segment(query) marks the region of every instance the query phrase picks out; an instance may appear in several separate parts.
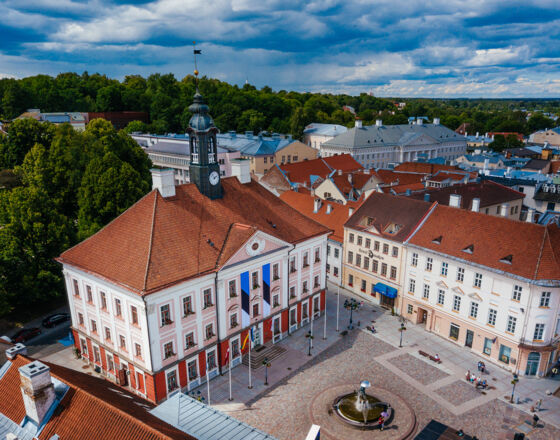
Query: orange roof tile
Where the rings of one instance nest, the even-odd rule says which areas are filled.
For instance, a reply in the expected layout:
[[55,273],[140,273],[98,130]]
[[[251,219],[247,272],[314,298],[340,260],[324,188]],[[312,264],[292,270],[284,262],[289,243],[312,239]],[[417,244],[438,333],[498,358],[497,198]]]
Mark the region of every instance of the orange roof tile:
[[[429,212],[433,205],[429,203],[409,198],[376,192],[373,192],[345,224],[346,227],[358,230],[366,230],[392,240],[402,242],[407,239]],[[399,228],[394,232],[389,232],[387,228],[394,224]],[[376,232],[371,228],[375,228]]]
[[385,169],[378,169],[376,172],[379,177],[385,184],[389,184],[398,181],[399,185],[417,183],[422,181],[426,176],[426,174],[419,173],[401,172]]
[[[471,211],[438,205],[419,230],[410,240],[411,244],[423,247],[441,253],[533,280],[560,280],[560,232],[557,225],[542,226],[536,224],[511,220],[503,217],[491,216]],[[441,237],[440,244],[434,243],[434,237]],[[463,250],[472,245],[472,253],[468,253]],[[511,255],[511,263],[503,259]]]
[[392,194],[394,190],[395,194],[404,194],[408,189],[412,192],[424,191],[425,187],[424,183],[419,182],[415,183],[407,184],[382,187],[381,188],[382,191],[387,194]]
[[348,154],[345,154],[326,158],[321,158],[299,162],[279,165],[278,166],[287,176],[292,183],[310,184],[310,175],[318,176],[325,179],[334,170],[340,170],[343,172],[352,172],[361,170],[364,168]]
[[[293,191],[286,191],[279,197],[287,204],[301,213],[314,220],[322,224],[333,231],[329,238],[340,243],[343,243],[344,231],[344,225],[349,217],[349,209],[352,208],[355,210],[360,206],[362,202],[348,201],[346,205],[326,201],[322,200],[322,206],[316,214],[314,211],[314,201],[317,197]],[[329,215],[327,213],[327,204],[333,208]]]
[[[194,183],[176,186],[176,197],[163,198],[157,190],[151,192],[96,234],[62,254],[57,261],[71,265],[111,281],[139,294],[148,294],[185,280],[216,271],[236,251],[235,247],[248,235],[242,232],[239,225],[253,227],[290,243],[297,243],[317,235],[328,233],[326,228],[291,209],[275,196],[255,181],[242,185],[236,177],[222,179],[223,199],[211,200],[202,195]],[[230,233],[233,224],[238,224],[232,237]]]
[[448,179],[451,179],[455,181],[459,181],[464,179],[469,176],[465,173],[466,174],[450,173],[439,173],[435,175],[427,178],[427,180],[432,181],[441,182]]
[[560,160],[555,160],[557,161],[551,161],[550,164],[550,174],[555,174],[559,172],[560,172]]
[[322,158],[328,164],[331,169],[335,170],[341,170],[344,172],[352,172],[362,170],[363,166],[358,162],[349,154],[343,154]]
[[[50,367],[52,376],[67,384],[69,388],[59,404],[56,411],[46,424],[39,436],[39,440],[47,440],[57,433],[61,439],[70,440],[94,439],[99,440],[167,440],[174,439],[197,440],[147,412],[154,407],[151,403],[120,388],[107,381],[54,364],[44,363]],[[32,361],[32,359],[18,355],[0,380],[0,392],[3,397],[0,401],[0,412],[19,425],[26,413],[20,388],[20,375],[18,369]]]
[[462,170],[456,166],[437,164],[418,162],[404,162],[394,167],[394,171],[412,172],[430,174],[434,174],[437,172],[442,170],[457,171]]

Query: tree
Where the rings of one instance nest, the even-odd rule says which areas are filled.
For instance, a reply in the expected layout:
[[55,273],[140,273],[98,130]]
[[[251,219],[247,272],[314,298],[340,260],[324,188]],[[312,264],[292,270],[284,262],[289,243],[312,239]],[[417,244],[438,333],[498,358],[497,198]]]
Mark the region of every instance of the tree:
[[104,112],[118,111],[122,110],[123,105],[122,100],[121,90],[119,86],[115,85],[110,85],[99,90],[97,95],[96,102],[97,111]]
[[516,148],[523,147],[524,143],[518,139],[515,135],[509,135],[506,137],[502,135],[495,135],[493,142],[488,145],[493,150],[497,152],[501,152],[507,149],[512,148]]
[[266,118],[264,114],[255,110],[245,110],[240,116],[238,120],[238,125],[237,129],[239,132],[250,131],[257,133],[266,129]]
[[60,266],[53,260],[57,256],[73,242],[71,221],[59,213],[45,191],[33,186],[16,188],[2,196],[0,208],[0,315],[8,313],[12,308],[28,308],[33,304],[40,304],[60,296],[64,293]]
[[147,132],[148,126],[147,124],[143,122],[138,120],[133,120],[135,121],[131,121],[125,128],[124,131],[129,134],[136,132],[140,132],[143,133]]
[[50,145],[54,131],[54,126],[47,122],[40,122],[31,118],[24,118],[13,121],[8,128],[8,135],[6,140],[0,142],[0,168],[12,168],[22,163],[24,158],[27,153],[36,143],[40,143],[46,146]]
[[130,164],[122,161],[113,152],[107,152],[103,158],[95,158],[87,165],[78,194],[79,211],[78,216],[78,234],[80,239],[84,239],[98,231],[102,227],[126,210],[149,190],[149,182],[143,179],[140,173],[133,168]]
[[527,122],[527,126],[529,133],[549,128],[552,128],[556,126],[556,122],[551,119],[544,116],[541,112],[537,112],[532,115]]

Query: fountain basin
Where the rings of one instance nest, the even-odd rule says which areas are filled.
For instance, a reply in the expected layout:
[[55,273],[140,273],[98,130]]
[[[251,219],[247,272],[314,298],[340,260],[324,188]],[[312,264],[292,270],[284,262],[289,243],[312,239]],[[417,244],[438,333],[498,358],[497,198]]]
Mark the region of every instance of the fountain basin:
[[384,410],[388,413],[388,417],[385,423],[387,424],[393,417],[393,410],[388,403],[382,402],[374,396],[365,393],[364,396],[367,401],[367,409],[360,409],[358,402],[359,398],[358,391],[344,395],[338,396],[333,403],[333,410],[339,417],[349,425],[364,429],[375,429],[379,424],[379,417]]

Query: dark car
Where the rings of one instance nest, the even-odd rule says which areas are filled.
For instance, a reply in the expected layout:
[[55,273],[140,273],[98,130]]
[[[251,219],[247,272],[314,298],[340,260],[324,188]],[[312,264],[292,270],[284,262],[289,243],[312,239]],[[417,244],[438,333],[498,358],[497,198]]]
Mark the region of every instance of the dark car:
[[47,317],[42,321],[42,325],[45,327],[50,328],[60,324],[69,320],[70,318],[69,314],[64,313],[60,313],[58,314],[54,314]]
[[35,328],[25,328],[20,330],[11,338],[13,343],[16,343],[25,342],[30,339],[42,333],[40,328],[33,327]]

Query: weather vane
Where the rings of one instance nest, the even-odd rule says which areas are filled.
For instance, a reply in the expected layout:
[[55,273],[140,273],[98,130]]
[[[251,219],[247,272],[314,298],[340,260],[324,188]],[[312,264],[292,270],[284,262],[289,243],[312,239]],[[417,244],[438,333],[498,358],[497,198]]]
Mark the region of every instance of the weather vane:
[[196,55],[200,55],[201,54],[201,50],[200,49],[196,49],[196,43],[197,42],[193,41],[193,52],[195,68],[194,72],[196,85],[198,86],[198,78],[199,72],[197,68],[197,60]]

